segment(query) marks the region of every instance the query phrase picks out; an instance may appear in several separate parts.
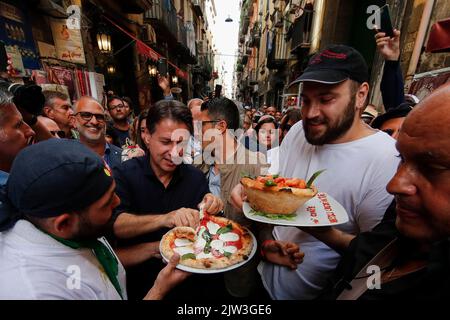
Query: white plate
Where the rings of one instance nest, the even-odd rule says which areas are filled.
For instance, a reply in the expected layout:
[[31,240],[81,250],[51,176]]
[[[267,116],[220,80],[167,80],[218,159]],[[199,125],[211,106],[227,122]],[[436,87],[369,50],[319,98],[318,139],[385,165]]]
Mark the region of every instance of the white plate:
[[342,224],[348,222],[348,214],[341,204],[329,195],[325,193],[318,193],[316,196],[308,201],[296,211],[297,216],[292,220],[271,219],[263,216],[256,215],[250,211],[253,211],[248,202],[244,202],[243,207],[244,214],[248,219],[264,223],[287,226],[315,227],[318,226],[332,226]]
[[[248,257],[248,259],[241,262],[237,264],[221,269],[203,269],[195,268],[183,265],[179,263],[176,268],[187,272],[201,274],[208,274],[221,273],[229,271],[237,268],[242,266],[252,259],[251,258],[255,255],[257,248],[256,238],[251,231],[247,229],[252,238],[253,247]],[[166,262],[167,263],[169,259],[166,258],[163,254],[161,249],[161,245],[162,241],[160,241],[160,244],[159,249],[162,257],[165,263]],[[164,238],[165,234],[163,237]]]

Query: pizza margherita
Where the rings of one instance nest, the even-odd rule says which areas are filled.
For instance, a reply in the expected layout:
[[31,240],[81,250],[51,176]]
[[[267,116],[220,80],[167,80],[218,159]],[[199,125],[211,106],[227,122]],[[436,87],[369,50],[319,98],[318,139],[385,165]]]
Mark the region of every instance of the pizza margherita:
[[197,231],[189,227],[176,227],[164,235],[161,241],[161,253],[169,260],[176,251],[180,256],[180,264],[194,268],[203,269],[222,269],[239,263],[248,259],[254,245],[252,236],[247,229],[228,219],[221,217],[205,215],[200,222]]

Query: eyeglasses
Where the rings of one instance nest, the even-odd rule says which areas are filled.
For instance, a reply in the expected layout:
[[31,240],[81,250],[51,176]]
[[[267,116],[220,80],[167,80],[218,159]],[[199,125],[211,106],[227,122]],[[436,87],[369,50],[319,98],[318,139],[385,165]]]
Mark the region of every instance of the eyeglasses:
[[220,120],[208,120],[206,121],[202,121],[202,126],[207,123],[216,123],[222,121]]
[[81,118],[85,121],[89,121],[91,120],[94,115],[96,119],[96,120],[100,122],[104,122],[106,121],[106,117],[105,114],[95,114],[88,112],[79,112],[75,114],[75,116],[80,115]]
[[50,132],[54,137],[65,138],[65,132],[61,130],[57,130],[59,131],[50,131]]
[[124,104],[119,104],[117,105],[111,105],[109,108],[109,110],[114,110],[119,108],[121,109],[125,109],[129,108],[129,106]]

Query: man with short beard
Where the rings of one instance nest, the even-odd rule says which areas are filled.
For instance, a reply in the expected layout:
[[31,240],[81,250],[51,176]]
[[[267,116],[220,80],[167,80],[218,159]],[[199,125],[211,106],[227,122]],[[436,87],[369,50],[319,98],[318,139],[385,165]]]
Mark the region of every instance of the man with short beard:
[[112,96],[108,98],[107,106],[109,113],[113,121],[112,123],[112,127],[114,131],[118,137],[119,143],[118,147],[121,147],[126,144],[126,140],[129,139],[129,132],[130,124],[128,121],[131,111],[129,107],[120,97],[116,96]]
[[[11,170],[6,190],[0,193],[0,201],[8,204],[0,208],[4,218],[0,222],[0,299],[24,299],[116,300],[127,299],[125,284],[125,271],[118,257],[111,248],[104,236],[112,224],[112,211],[121,202],[115,193],[115,183],[109,170],[95,153],[77,141],[64,139],[51,139],[26,148],[17,155]],[[144,299],[160,299],[174,286],[186,278],[187,273],[174,269],[180,257],[176,257],[161,271]]]
[[[395,141],[387,135],[366,125],[360,118],[361,110],[365,108],[365,104],[369,90],[368,80],[369,76],[367,66],[361,54],[354,49],[343,45],[332,45],[311,58],[307,68],[298,80],[303,83],[301,112],[303,120],[294,125],[283,140],[279,154],[281,176],[308,179],[316,171],[326,169],[316,180],[315,184],[319,191],[330,195],[343,205],[349,216],[349,222],[334,228],[315,228],[275,227],[267,236],[267,240],[262,245],[263,255],[266,261],[260,267],[263,283],[273,299],[315,299],[326,285],[327,278],[332,274],[339,260],[339,253],[345,250],[356,234],[371,230],[382,218],[393,197],[387,193],[385,187],[394,174],[398,163]],[[243,197],[242,192],[237,186],[232,194],[235,206],[241,206]],[[295,255],[298,251],[298,245],[305,254],[303,263],[299,266]],[[330,247],[324,243],[331,236],[340,240]]]
[[80,142],[87,146],[93,151],[103,158],[110,168],[117,167],[121,162],[121,149],[111,144],[107,143],[105,137],[106,115],[104,110],[100,103],[93,98],[88,96],[83,96],[75,103],[75,125],[80,137]]

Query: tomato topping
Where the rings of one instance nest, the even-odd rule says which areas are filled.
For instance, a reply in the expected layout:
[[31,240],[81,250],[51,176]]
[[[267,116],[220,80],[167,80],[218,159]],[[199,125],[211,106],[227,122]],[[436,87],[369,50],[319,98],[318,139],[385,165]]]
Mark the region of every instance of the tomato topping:
[[287,179],[285,183],[286,183],[286,185],[290,187],[299,188],[303,189],[306,188],[306,184],[304,180],[302,179],[295,178],[291,179]]
[[285,178],[281,177],[274,179],[274,182],[280,185],[280,184],[284,184],[286,180]]
[[304,180],[300,179],[300,181],[298,185],[298,188],[303,189],[307,188],[306,187],[306,182]]
[[259,176],[256,180],[261,183],[264,184],[268,179],[267,177],[263,176]]
[[224,246],[235,246],[238,250],[242,248],[242,241],[240,240],[236,241],[229,241],[224,243]]

